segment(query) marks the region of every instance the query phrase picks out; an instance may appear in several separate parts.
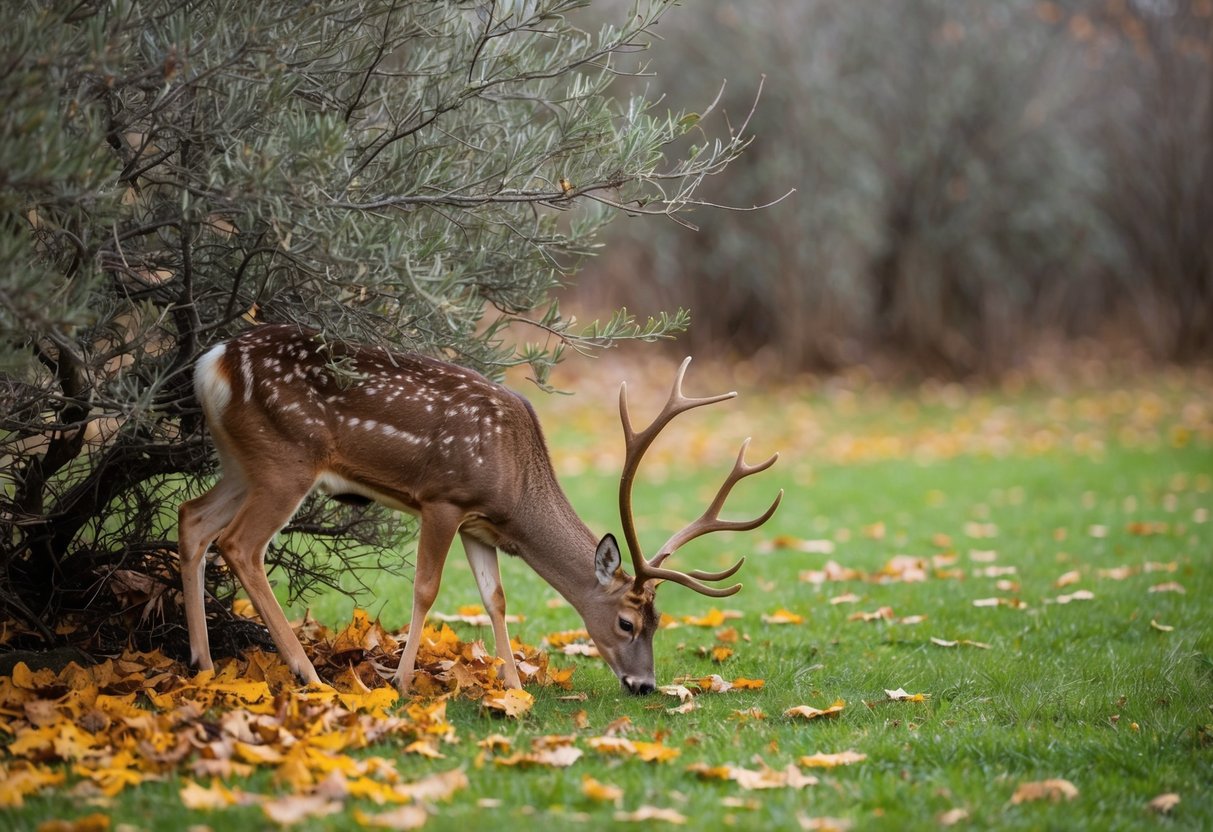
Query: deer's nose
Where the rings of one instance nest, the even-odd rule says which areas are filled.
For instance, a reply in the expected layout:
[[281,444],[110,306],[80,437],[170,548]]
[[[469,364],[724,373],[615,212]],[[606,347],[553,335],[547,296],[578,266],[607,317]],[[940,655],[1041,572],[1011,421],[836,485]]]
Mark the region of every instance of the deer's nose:
[[642,679],[637,679],[630,677],[624,677],[622,681],[626,689],[631,693],[635,695],[646,695],[652,693],[656,688],[655,684],[651,681]]

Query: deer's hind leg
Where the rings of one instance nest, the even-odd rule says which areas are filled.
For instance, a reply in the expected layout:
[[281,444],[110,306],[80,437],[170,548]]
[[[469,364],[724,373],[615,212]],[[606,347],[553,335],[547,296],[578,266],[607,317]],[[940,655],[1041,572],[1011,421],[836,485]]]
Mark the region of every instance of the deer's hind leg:
[[205,611],[205,588],[204,579],[207,549],[220,533],[232,520],[245,496],[247,487],[243,477],[236,472],[227,473],[204,495],[182,503],[179,508],[178,547],[183,596],[189,638],[192,664],[201,669],[213,668],[210,651]]
[[432,607],[440,586],[442,572],[449,549],[463,517],[460,507],[445,503],[431,503],[422,506],[420,514],[421,525],[416,557],[412,609],[408,635],[395,677],[395,684],[402,695],[407,694],[412,684],[425,618]]

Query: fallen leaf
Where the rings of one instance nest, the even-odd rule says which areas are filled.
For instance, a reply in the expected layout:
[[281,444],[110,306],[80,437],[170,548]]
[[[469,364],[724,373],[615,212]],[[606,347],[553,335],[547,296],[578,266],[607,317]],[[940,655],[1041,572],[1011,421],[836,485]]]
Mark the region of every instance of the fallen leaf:
[[603,783],[589,775],[583,775],[582,782],[582,794],[591,800],[598,802],[608,802],[618,805],[622,800],[624,793],[622,789],[616,786]]
[[701,779],[716,780],[725,780],[735,782],[744,790],[763,790],[783,788],[801,789],[818,783],[818,779],[814,776],[802,774],[796,766],[790,764],[783,769],[773,769],[764,764],[758,769],[751,769],[730,765],[711,766],[703,763],[698,763],[690,765],[687,770],[698,775]]
[[1086,600],[1093,600],[1095,597],[1091,591],[1083,589],[1078,590],[1073,593],[1060,595],[1054,600],[1054,603],[1061,604],[1067,604],[1073,601]]
[[419,828],[425,824],[429,816],[427,811],[423,807],[412,805],[403,805],[384,812],[371,814],[355,808],[353,813],[355,821],[362,826],[376,828],[396,830],[410,830]]
[[962,808],[953,808],[937,816],[937,820],[941,826],[952,826],[969,819],[969,812]]
[[823,816],[819,817],[810,817],[799,812],[796,817],[800,829],[806,832],[848,832],[853,828],[853,824],[850,820]]
[[809,720],[821,717],[828,717],[835,716],[845,708],[845,701],[841,699],[837,699],[833,704],[824,709],[818,709],[811,706],[805,705],[796,706],[785,710],[784,715],[790,717],[801,717]]
[[509,717],[517,719],[529,713],[534,703],[534,696],[523,689],[512,689],[502,692],[491,694],[482,699],[482,705],[492,711],[501,713]]
[[1180,796],[1176,793],[1163,793],[1154,798],[1147,804],[1147,808],[1155,812],[1162,814],[1169,814],[1173,808],[1181,802]]
[[849,750],[835,753],[818,753],[811,755],[807,755],[799,757],[799,764],[806,767],[815,767],[830,768],[843,765],[849,765],[866,760],[868,755]]
[[683,826],[687,821],[687,817],[672,809],[649,806],[642,806],[632,812],[616,812],[613,817],[617,822],[629,822],[642,823],[652,821],[660,821]]
[[1081,573],[1077,570],[1071,570],[1060,576],[1054,583],[1054,587],[1061,588],[1081,581]]
[[947,648],[951,648],[959,646],[966,646],[981,649],[992,649],[990,644],[965,639],[959,640],[946,640],[935,637],[931,637],[930,642],[935,645]]
[[106,832],[110,827],[110,819],[107,815],[100,813],[94,813],[69,820],[54,819],[41,822],[37,827],[37,832]]
[[1149,587],[1148,592],[1151,593],[1172,592],[1180,594],[1186,594],[1186,588],[1181,584],[1174,581],[1169,581]]
[[790,611],[785,608],[781,607],[769,615],[764,614],[760,617],[763,623],[779,625],[798,625],[803,623],[803,616]]
[[681,620],[685,624],[692,626],[707,627],[720,627],[726,620],[742,618],[742,614],[738,611],[733,610],[723,611],[713,608],[703,616],[683,616]]
[[262,810],[269,819],[280,825],[292,825],[308,818],[322,817],[340,812],[343,808],[341,803],[320,795],[289,795],[275,799],[264,801],[261,805]]
[[882,606],[876,610],[869,612],[858,611],[848,616],[848,621],[861,621],[868,622],[880,620],[891,620],[894,616],[894,609],[890,606]]
[[1064,779],[1049,779],[1047,780],[1023,783],[1016,790],[1011,799],[1011,804],[1047,800],[1057,803],[1063,800],[1072,800],[1078,796],[1079,791],[1073,784]]
[[527,752],[520,752],[505,758],[496,758],[493,763],[501,766],[516,767],[545,766],[559,768],[569,767],[579,760],[583,754],[582,750],[570,745],[551,748],[542,748]]
[[1161,632],[1172,632],[1176,628],[1172,625],[1166,625],[1161,623],[1154,619],[1151,619],[1150,624],[1152,628]]
[[894,690],[885,690],[886,695],[891,701],[924,702],[928,695],[920,693],[914,694],[910,694],[902,688]]
[[683,703],[693,697],[694,693],[683,685],[679,684],[674,684],[670,685],[663,685],[658,687],[658,691],[665,695],[678,697]]

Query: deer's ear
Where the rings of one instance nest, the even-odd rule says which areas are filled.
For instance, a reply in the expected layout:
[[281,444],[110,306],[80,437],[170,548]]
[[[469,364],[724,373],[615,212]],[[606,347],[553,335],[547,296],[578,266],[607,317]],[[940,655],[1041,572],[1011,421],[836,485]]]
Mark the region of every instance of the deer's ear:
[[617,573],[621,568],[621,556],[616,540],[612,534],[608,533],[602,538],[597,547],[595,555],[595,572],[597,579],[602,586],[609,586]]

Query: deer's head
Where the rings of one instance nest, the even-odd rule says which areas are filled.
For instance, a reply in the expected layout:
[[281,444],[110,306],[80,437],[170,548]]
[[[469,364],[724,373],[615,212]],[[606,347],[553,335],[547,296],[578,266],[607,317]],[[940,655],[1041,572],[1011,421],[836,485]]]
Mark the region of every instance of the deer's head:
[[751,530],[765,523],[775,512],[783,496],[782,489],[764,514],[749,521],[723,521],[718,516],[733,486],[745,477],[764,471],[776,462],[778,453],[758,465],[749,465],[743,460],[750,440],[743,442],[732,470],[703,514],[670,538],[651,559],[646,559],[638,542],[632,510],[632,485],[642,457],[660,431],[677,415],[688,410],[736,397],[735,392],[704,398],[689,398],[682,393],[682,383],[690,358],[681,363],[665,406],[649,426],[640,432],[633,430],[628,409],[626,383],[620,388],[620,414],[626,445],[626,456],[619,489],[619,503],[623,535],[632,559],[633,576],[624,571],[621,552],[614,536],[609,534],[600,540],[595,555],[595,572],[602,594],[582,615],[590,635],[602,656],[626,689],[635,694],[648,694],[657,688],[652,644],[660,618],[655,606],[655,590],[661,582],[675,582],[711,598],[728,597],[741,590],[741,583],[719,588],[705,583],[725,580],[742,568],[744,557],[723,572],[679,571],[661,567],[663,562],[685,543],[710,532]]

